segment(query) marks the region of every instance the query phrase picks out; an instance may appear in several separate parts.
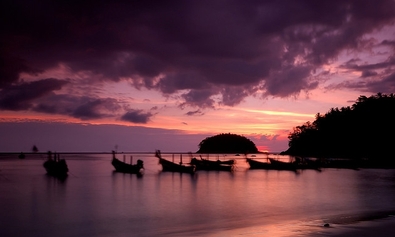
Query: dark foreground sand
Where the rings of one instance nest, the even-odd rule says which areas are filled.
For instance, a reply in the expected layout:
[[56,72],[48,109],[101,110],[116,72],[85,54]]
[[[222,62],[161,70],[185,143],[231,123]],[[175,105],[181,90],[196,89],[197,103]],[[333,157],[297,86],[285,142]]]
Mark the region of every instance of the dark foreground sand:
[[206,234],[203,236],[211,237],[234,236],[244,236],[248,237],[253,236],[293,237],[326,237],[324,236],[333,237],[350,237],[354,236],[363,237],[390,237],[395,236],[395,216],[384,217],[364,220],[356,220],[353,218],[352,222],[347,220],[346,222],[340,223],[338,222],[329,224],[329,227],[324,227],[325,222],[321,220],[305,221],[294,221],[269,225],[248,227],[244,228],[224,230],[214,233]]
[[362,221],[354,223],[346,224],[333,224],[328,227],[323,227],[316,231],[313,231],[305,235],[301,233],[299,236],[321,236],[344,237],[356,236],[361,237],[380,237],[395,236],[395,217],[390,217],[386,218],[366,221]]

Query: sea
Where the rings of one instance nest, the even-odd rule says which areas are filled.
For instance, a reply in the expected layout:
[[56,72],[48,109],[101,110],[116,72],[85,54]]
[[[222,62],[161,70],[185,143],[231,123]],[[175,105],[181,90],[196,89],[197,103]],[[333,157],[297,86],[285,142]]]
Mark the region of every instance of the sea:
[[[235,171],[199,171],[194,174],[163,172],[153,152],[141,153],[120,153],[116,156],[121,160],[136,163],[137,159],[143,159],[145,170],[143,175],[117,173],[112,166],[110,153],[68,153],[60,154],[60,158],[65,159],[69,168],[69,175],[64,179],[55,178],[46,174],[43,163],[46,159],[46,154],[26,154],[25,159],[18,159],[18,154],[0,154],[0,236],[5,237],[23,236],[36,237],[55,236],[59,237],[82,236],[259,236],[315,236],[325,229],[325,224],[329,224],[330,228],[355,222],[387,217],[395,215],[395,169],[338,169],[330,168],[319,170],[288,171],[266,170],[250,170],[244,155],[232,154],[203,154],[204,158],[225,160],[236,159]],[[197,154],[162,153],[165,159],[187,163]],[[248,154],[249,158],[253,158],[258,160],[267,158],[268,154]],[[277,155],[272,155],[280,159],[288,158]]]

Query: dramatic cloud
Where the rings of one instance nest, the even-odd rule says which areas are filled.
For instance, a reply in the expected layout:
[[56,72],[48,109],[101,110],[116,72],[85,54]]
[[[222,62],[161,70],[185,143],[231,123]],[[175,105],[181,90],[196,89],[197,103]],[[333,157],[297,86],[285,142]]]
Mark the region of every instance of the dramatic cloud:
[[121,120],[131,122],[131,123],[144,124],[148,123],[153,114],[149,113],[145,113],[144,111],[140,110],[130,110],[121,117]]
[[179,106],[182,108],[187,105],[189,106],[196,107],[209,108],[213,108],[214,106],[214,101],[211,97],[213,94],[211,90],[190,90],[189,92],[182,95],[182,98],[186,101]]
[[339,67],[341,68],[349,70],[352,72],[360,73],[360,78],[363,80],[350,82],[351,81],[342,82],[336,85],[331,85],[330,88],[342,88],[357,89],[360,91],[374,93],[382,92],[383,93],[393,93],[395,90],[395,70],[393,69],[395,65],[395,55],[379,63],[368,63],[364,62],[359,59],[353,59],[348,61]]
[[[89,72],[92,77],[87,79],[91,84],[96,80],[107,80],[115,82],[126,80],[137,89],[145,88],[157,90],[166,95],[179,94],[181,107],[189,106],[204,108],[212,108],[218,103],[230,106],[238,104],[250,95],[284,97],[297,95],[302,91],[307,91],[317,88],[320,82],[319,78],[314,78],[315,71],[336,60],[343,51],[359,53],[375,43],[364,36],[391,24],[395,21],[395,3],[391,0],[346,0],[252,1],[226,0],[178,1],[118,1],[76,2],[6,0],[0,3],[2,36],[0,40],[0,88],[3,88],[1,109],[17,110],[30,108],[29,99],[5,103],[11,90],[24,89],[20,87],[8,88],[21,80],[20,73],[38,75],[63,64],[73,73]],[[376,83],[387,83],[388,77],[374,70],[394,65],[391,61],[355,65],[349,70],[357,70],[363,74],[361,78],[376,77]],[[106,103],[98,100],[87,102],[69,114],[82,119],[102,117],[103,113],[99,112]],[[394,48],[394,40],[388,39],[379,42],[377,46]],[[125,120],[134,121],[133,113],[125,115]],[[42,111],[49,109],[41,106]],[[385,52],[393,55],[393,51]]]
[[122,108],[117,100],[110,98],[96,98],[85,96],[77,96],[65,94],[55,94],[54,91],[59,91],[60,89],[70,83],[68,81],[49,78],[37,81],[21,83],[16,85],[9,86],[2,89],[0,95],[0,109],[16,111],[21,110],[28,110],[50,114],[57,114],[66,115],[84,120],[105,118],[106,117],[114,117],[115,112],[122,111]]
[[36,74],[40,72],[39,70],[31,68],[27,65],[25,61],[19,58],[17,58],[1,50],[1,45],[0,47],[0,88],[6,87],[7,86],[13,83],[18,81],[19,77],[19,73],[23,72],[31,74]]
[[[110,113],[118,110],[119,108],[115,102],[114,104],[114,100],[110,99],[94,99],[96,100],[91,100],[77,107],[72,114],[73,117],[80,118],[83,120],[94,119],[105,117],[109,117],[112,116]],[[108,113],[105,112],[110,112]]]
[[361,60],[355,59],[351,60],[340,67],[345,68],[357,71],[361,71],[363,72],[368,70],[372,70],[385,69],[395,65],[395,55],[392,57],[391,57],[384,61],[379,63],[375,63],[371,64],[367,63],[361,64],[363,63],[357,63]]
[[304,89],[308,90],[317,87],[317,82],[308,82],[310,72],[312,68],[301,66],[297,67],[295,66],[284,68],[281,72],[273,73],[271,76],[272,80],[268,80],[265,86],[267,89],[269,94],[281,97],[285,97],[299,92],[299,90]]
[[31,109],[38,112],[53,114],[57,114],[66,115],[83,120],[96,119],[112,117],[117,117],[113,115],[122,110],[122,108],[117,100],[109,98],[102,98],[82,97],[67,95],[56,95],[54,94],[43,99],[37,101],[36,105]]
[[367,91],[371,92],[375,92],[377,91],[385,93],[394,93],[395,89],[395,73],[393,73],[382,80],[380,81],[371,81],[366,83],[366,85]]
[[27,83],[23,83],[16,85],[9,86],[2,89],[0,95],[0,109],[7,110],[15,110],[13,111],[22,110],[29,110],[34,106],[34,102],[41,98],[46,96],[50,94],[56,90],[60,90],[68,81],[53,79],[46,79]]
[[379,73],[376,72],[367,70],[363,70],[365,71],[362,71],[361,77],[363,78],[375,76]]

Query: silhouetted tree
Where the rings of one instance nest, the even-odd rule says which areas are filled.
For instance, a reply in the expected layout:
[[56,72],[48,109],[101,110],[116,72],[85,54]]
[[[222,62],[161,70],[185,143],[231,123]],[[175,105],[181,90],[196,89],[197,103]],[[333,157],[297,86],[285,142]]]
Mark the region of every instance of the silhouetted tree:
[[295,127],[289,135],[289,149],[282,153],[293,155],[304,156],[327,157],[362,158],[386,159],[392,153],[393,139],[395,132],[395,98],[393,93],[388,95],[380,93],[368,97],[364,96],[360,96],[351,107],[331,108],[325,115],[317,114],[314,122],[307,122],[300,126]]
[[257,153],[258,151],[254,143],[246,137],[234,134],[226,133],[228,134],[221,134],[206,138],[199,143],[199,149],[196,153]]
[[32,152],[37,153],[38,152],[38,148],[34,145],[32,148]]

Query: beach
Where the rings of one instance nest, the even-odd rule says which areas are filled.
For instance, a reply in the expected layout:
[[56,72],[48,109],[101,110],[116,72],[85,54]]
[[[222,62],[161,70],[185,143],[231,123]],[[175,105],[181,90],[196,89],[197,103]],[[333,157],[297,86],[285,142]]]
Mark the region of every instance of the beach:
[[325,227],[326,222],[323,220],[318,220],[302,221],[298,220],[278,223],[261,226],[254,226],[243,228],[224,230],[203,236],[215,237],[226,236],[264,236],[287,237],[314,237],[318,236],[339,237],[348,237],[352,236],[365,237],[384,237],[393,236],[393,231],[395,224],[395,217],[391,216],[389,217],[370,220],[359,221],[351,223],[336,224],[328,223],[330,227]]
[[308,234],[309,235],[301,234],[300,236],[321,236],[344,237],[356,236],[361,237],[384,237],[393,236],[393,232],[395,225],[395,218],[393,217],[386,218],[368,221],[363,221],[350,224],[334,224],[329,227],[323,227],[316,231]]

